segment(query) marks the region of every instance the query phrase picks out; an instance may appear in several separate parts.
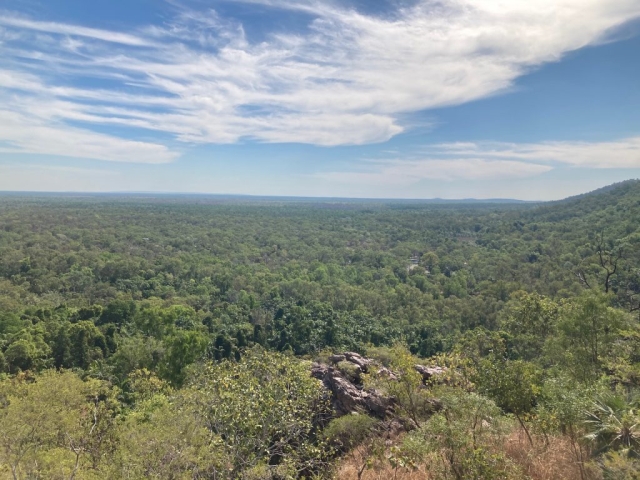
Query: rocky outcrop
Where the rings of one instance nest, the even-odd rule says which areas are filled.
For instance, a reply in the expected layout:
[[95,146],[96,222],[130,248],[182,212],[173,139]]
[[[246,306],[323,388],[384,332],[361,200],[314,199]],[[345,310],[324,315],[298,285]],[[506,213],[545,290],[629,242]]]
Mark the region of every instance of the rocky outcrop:
[[[364,388],[361,379],[362,374],[375,372],[378,377],[385,377],[393,381],[398,380],[398,375],[389,369],[378,364],[373,360],[354,352],[346,352],[339,354],[335,354],[329,357],[329,364],[319,363],[313,363],[311,371],[311,375],[322,382],[325,387],[331,394],[331,399],[334,411],[339,416],[354,412],[362,411],[382,419],[392,416],[395,401],[393,397],[386,396],[377,390]],[[416,364],[415,369],[421,375],[425,385],[436,376],[445,372],[445,368],[437,367],[428,367]]]
[[314,363],[311,372],[312,376],[322,381],[323,385],[331,392],[333,407],[337,415],[344,415],[352,412],[363,411],[380,418],[384,418],[392,412],[394,401],[392,397],[384,396],[374,389],[365,389],[361,386],[353,384],[337,367],[329,366],[324,364]]
[[434,367],[428,367],[421,365],[415,365],[415,369],[422,377],[423,381],[425,384],[431,380],[436,376],[444,373],[447,369],[438,366]]
[[344,359],[360,368],[363,373],[367,373],[370,365],[376,363],[372,359],[368,359],[363,357],[359,354],[354,352],[346,352],[342,355],[346,358]]

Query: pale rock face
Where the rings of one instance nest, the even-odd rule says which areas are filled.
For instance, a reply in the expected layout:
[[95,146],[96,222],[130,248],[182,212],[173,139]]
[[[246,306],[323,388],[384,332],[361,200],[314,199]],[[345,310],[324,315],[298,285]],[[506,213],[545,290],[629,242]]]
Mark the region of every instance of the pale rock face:
[[[360,384],[359,375],[363,373],[368,373],[371,367],[376,367],[377,374],[386,376],[392,380],[396,380],[397,376],[394,372],[383,366],[377,365],[373,359],[366,358],[356,352],[343,352],[345,353],[332,355],[329,359],[332,365],[317,363],[312,364],[311,373],[312,377],[321,380],[326,389],[331,392],[332,402],[335,413],[339,416],[359,411],[363,411],[369,414],[383,419],[392,415],[395,402],[393,397],[386,396],[374,389],[366,389]],[[415,369],[421,376],[425,384],[435,376],[442,374],[446,369],[439,367],[427,367],[416,364]],[[342,362],[348,362],[353,365],[358,375],[353,382],[335,366]]]
[[311,375],[315,378],[322,381],[324,386],[332,393],[332,402],[335,412],[339,416],[358,411],[363,410],[370,414],[380,418],[385,418],[392,410],[394,402],[393,398],[384,396],[374,389],[366,390],[358,387],[348,380],[337,368],[318,363],[314,363],[312,367]]

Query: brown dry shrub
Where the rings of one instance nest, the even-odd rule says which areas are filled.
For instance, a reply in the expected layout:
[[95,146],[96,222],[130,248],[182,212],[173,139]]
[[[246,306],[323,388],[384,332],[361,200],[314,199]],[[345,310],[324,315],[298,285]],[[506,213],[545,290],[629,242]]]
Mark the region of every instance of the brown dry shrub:
[[[417,470],[399,469],[395,469],[387,462],[380,462],[372,469],[365,470],[360,478],[360,480],[433,480],[436,478],[429,475],[424,466],[420,466]],[[359,480],[359,479],[358,474],[362,466],[363,456],[366,453],[357,449],[344,459],[337,470],[335,478],[341,480]]]
[[503,447],[505,454],[519,465],[531,480],[597,480],[601,478],[598,469],[588,464],[584,465],[584,479],[581,475],[581,471],[577,456],[568,437],[560,436],[552,436],[548,438],[548,445],[544,442],[543,438],[534,436],[534,445],[532,446],[523,431],[519,429],[512,432],[505,440]]
[[[534,446],[531,445],[524,432],[520,429],[516,429],[505,437],[503,441],[494,445],[495,450],[503,453],[517,465],[526,477],[520,476],[512,480],[601,480],[602,476],[599,469],[594,464],[584,464],[584,479],[581,475],[579,464],[569,439],[561,436],[548,437],[548,445],[542,437],[533,436]],[[422,464],[417,470],[401,469],[394,469],[387,461],[378,461],[373,468],[364,471],[359,480],[436,480],[438,476],[429,473],[428,465]],[[357,449],[343,459],[336,472],[336,478],[342,480],[358,480],[358,472],[362,466],[366,453],[363,449]]]

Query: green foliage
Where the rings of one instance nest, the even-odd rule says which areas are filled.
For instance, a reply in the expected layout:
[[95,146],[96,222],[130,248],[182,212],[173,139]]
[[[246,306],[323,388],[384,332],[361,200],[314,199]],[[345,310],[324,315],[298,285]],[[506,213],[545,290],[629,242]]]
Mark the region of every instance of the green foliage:
[[637,399],[630,399],[609,393],[600,397],[588,411],[586,421],[588,433],[586,438],[594,442],[598,452],[613,450],[624,450],[630,457],[640,457],[640,414]]
[[185,369],[196,361],[202,358],[208,344],[207,336],[204,333],[195,331],[180,331],[165,340],[165,353],[159,369],[160,376],[170,382],[175,386],[181,386],[186,376]]
[[596,391],[593,386],[585,386],[566,376],[561,376],[547,379],[542,387],[539,398],[539,402],[536,408],[536,416],[539,428],[546,433],[561,431],[567,433],[574,442],[583,437],[585,415],[592,403]]
[[513,413],[519,421],[525,431],[529,434],[524,422],[524,417],[531,412],[536,405],[538,396],[541,390],[542,373],[534,364],[520,360],[507,360],[493,356],[482,359],[479,363],[474,379],[479,391],[491,399],[507,413]]
[[10,373],[29,370],[37,370],[41,369],[49,364],[48,360],[51,350],[44,339],[45,333],[42,328],[35,327],[22,330],[12,338],[4,352],[5,359],[8,364]]
[[132,336],[122,336],[118,338],[118,347],[116,352],[107,360],[120,381],[124,381],[129,374],[134,371],[140,369],[156,370],[159,364],[164,357],[164,345],[158,340],[152,337],[145,337],[141,335],[136,335]]
[[604,480],[640,480],[640,460],[636,458],[631,457],[627,454],[622,452],[609,452],[601,461],[603,476]]
[[549,435],[561,433],[570,442],[574,463],[579,467],[581,478],[587,478],[586,467],[590,454],[591,446],[586,437],[586,415],[597,392],[597,385],[586,385],[578,382],[573,378],[567,375],[562,375],[547,379],[544,384],[539,396],[539,402],[536,408],[533,423],[534,427],[538,432],[542,433],[548,442]]
[[548,356],[565,370],[571,372],[576,379],[583,382],[594,382],[602,373],[602,368],[605,360],[615,354],[616,343],[621,331],[628,325],[628,318],[625,313],[609,306],[611,299],[607,296],[588,292],[563,305],[557,324],[557,334],[548,340],[547,348]]
[[356,365],[350,362],[346,361],[340,361],[336,366],[340,372],[346,376],[351,382],[355,383],[359,383],[361,380],[361,373],[360,368]]
[[316,472],[322,467],[326,453],[321,439],[314,439],[314,419],[318,416],[326,415],[327,406],[320,383],[309,376],[309,364],[285,355],[267,352],[261,349],[254,349],[247,352],[239,362],[227,360],[216,364],[210,363],[195,369],[183,394],[185,403],[200,411],[212,432],[225,440],[224,448],[236,474],[261,464],[283,465],[300,473]]
[[503,327],[510,335],[510,355],[528,361],[533,361],[541,357],[546,339],[555,332],[560,307],[556,302],[536,294],[529,294],[520,291],[512,294],[512,300],[506,309]]
[[[424,460],[442,477],[521,478],[494,444],[512,413],[533,434],[567,438],[582,473],[595,461],[610,478],[630,478],[635,460],[619,452],[634,450],[637,405],[627,402],[620,408],[594,400],[610,391],[633,393],[640,385],[640,280],[640,182],[626,182],[589,195],[549,204],[433,204],[382,202],[335,202],[327,203],[230,201],[217,199],[4,197],[0,203],[0,401],[3,475],[10,475],[12,464],[18,478],[291,478],[331,472],[326,463],[329,447],[360,448],[359,474],[386,457],[398,469]],[[320,351],[366,351],[391,370],[394,375],[371,373],[363,382],[396,397],[396,410],[407,428],[417,428],[401,445],[388,448],[365,415],[335,419],[324,433],[326,398],[320,385],[308,376],[308,363],[290,354],[313,359]],[[424,384],[414,364],[446,366],[436,382]],[[346,362],[338,367],[357,382],[362,375]],[[438,383],[458,390],[442,390],[443,400],[434,401]]]
[[190,407],[179,402],[171,402],[168,398],[156,394],[138,404],[136,408],[118,428],[119,446],[112,459],[103,469],[106,478],[198,479],[225,478],[226,462],[222,440],[210,431],[199,414]]
[[333,445],[338,449],[348,451],[360,445],[370,438],[375,433],[374,428],[379,422],[375,419],[366,415],[358,414],[353,414],[334,419],[328,424],[323,433],[328,442]]
[[417,430],[408,435],[401,448],[402,454],[411,462],[426,461],[431,472],[438,478],[454,478],[458,480],[475,479],[496,479],[523,478],[516,468],[503,453],[496,451],[493,447],[494,441],[506,432],[500,414],[500,410],[493,402],[479,395],[449,388],[441,388],[438,393],[443,405],[443,410],[435,414]]
[[427,417],[433,410],[432,395],[424,387],[422,376],[416,371],[415,366],[419,361],[403,344],[396,344],[393,348],[384,350],[388,366],[394,374],[393,378],[385,372],[370,376],[366,381],[367,385],[381,389],[396,400],[399,413],[403,415],[416,426],[420,425],[423,418]]
[[80,472],[94,472],[99,469],[104,453],[109,452],[114,442],[114,414],[118,408],[113,391],[105,384],[95,380],[83,381],[73,373],[49,371],[34,378],[22,376],[0,382],[0,472],[18,478],[71,478]]
[[132,319],[136,310],[136,305],[133,301],[115,300],[107,305],[107,306],[101,313],[97,322],[97,324],[104,324],[113,323],[120,327],[130,322]]

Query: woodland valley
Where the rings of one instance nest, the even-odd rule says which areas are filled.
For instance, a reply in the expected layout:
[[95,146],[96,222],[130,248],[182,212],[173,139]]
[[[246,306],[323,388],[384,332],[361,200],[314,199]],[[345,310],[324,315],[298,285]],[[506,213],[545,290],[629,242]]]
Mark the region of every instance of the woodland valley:
[[15,479],[399,479],[640,480],[640,180],[630,180],[566,200],[541,203],[509,202],[448,202],[187,196],[2,194],[0,198],[0,478]]

